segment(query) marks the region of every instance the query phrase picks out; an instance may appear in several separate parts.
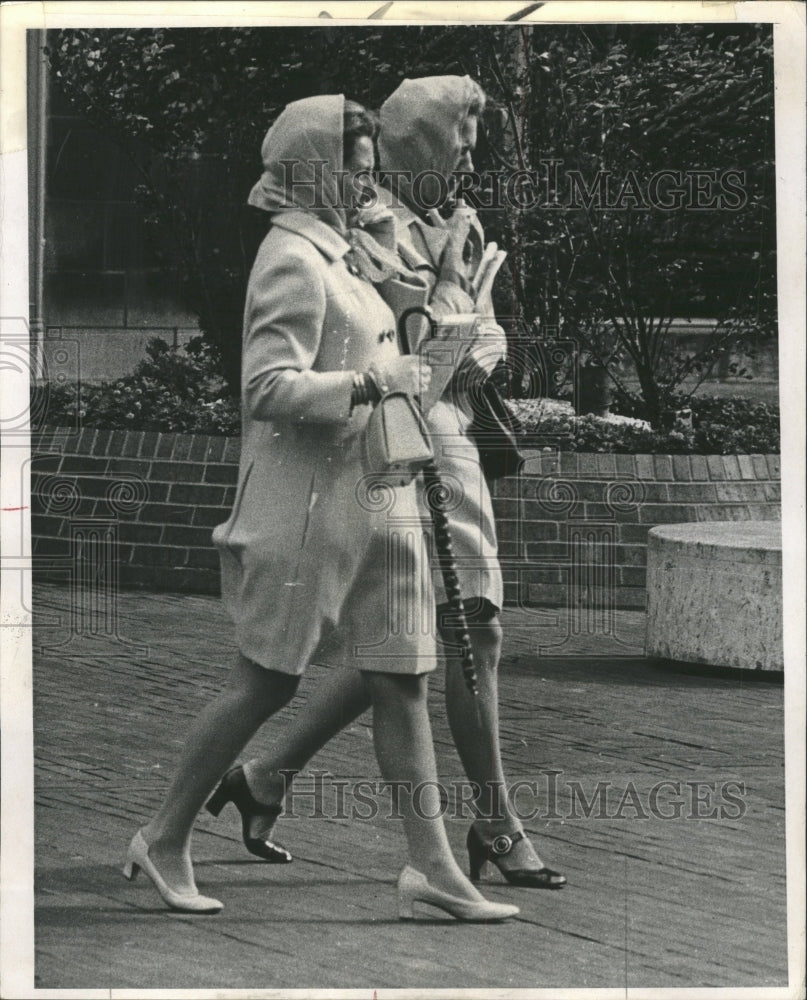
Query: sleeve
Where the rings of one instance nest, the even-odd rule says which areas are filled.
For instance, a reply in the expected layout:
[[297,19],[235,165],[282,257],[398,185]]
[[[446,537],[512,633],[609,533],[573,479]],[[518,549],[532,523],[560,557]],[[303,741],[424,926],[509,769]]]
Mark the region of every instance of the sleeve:
[[438,320],[448,315],[457,314],[471,314],[475,312],[475,307],[473,299],[459,285],[449,281],[437,281],[429,301],[434,314]]
[[507,355],[507,341],[505,331],[493,318],[481,317],[474,343],[469,352],[467,360],[471,364],[482,370],[486,377],[491,375],[496,367]]
[[[507,343],[504,331],[492,316],[479,316],[479,322],[475,329],[475,342],[469,353],[483,369],[490,372],[507,353]],[[456,285],[441,282],[436,285],[430,301],[433,313],[438,321],[449,315],[462,314],[478,315],[473,301]]]
[[[507,355],[507,342],[505,332],[492,316],[478,316],[479,320],[474,329],[474,341],[461,366],[486,376],[490,375],[497,365]],[[456,285],[440,282],[435,287],[430,303],[433,313],[438,321],[447,316],[460,313],[478,315],[475,304],[466,293]]]
[[252,419],[266,421],[277,420],[302,423],[345,423],[350,418],[353,371],[335,371],[317,372],[312,370],[321,342],[326,311],[326,295],[322,274],[315,262],[300,255],[283,253],[268,261],[258,260],[251,276],[247,299],[243,361],[243,388],[245,409]]

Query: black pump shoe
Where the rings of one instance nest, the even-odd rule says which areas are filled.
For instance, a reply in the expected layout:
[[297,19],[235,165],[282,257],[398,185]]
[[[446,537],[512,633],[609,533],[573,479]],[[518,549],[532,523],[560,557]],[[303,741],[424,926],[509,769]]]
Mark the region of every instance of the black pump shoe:
[[255,799],[247,785],[242,766],[235,766],[225,774],[218,787],[204,807],[214,816],[218,816],[223,808],[228,802],[232,802],[240,812],[242,820],[242,836],[244,844],[249,852],[272,864],[284,864],[292,862],[293,857],[283,846],[268,839],[251,836],[251,820],[255,817],[264,817],[273,820],[277,818],[282,810],[282,806],[262,804]]
[[563,888],[567,881],[565,876],[547,867],[536,869],[510,869],[502,865],[502,859],[508,855],[516,842],[526,838],[523,831],[516,832],[511,835],[504,834],[494,837],[489,843],[484,840],[473,825],[469,830],[467,841],[471,881],[480,882],[480,871],[485,862],[490,862],[497,867],[508,883],[522,887],[548,889],[554,890]]

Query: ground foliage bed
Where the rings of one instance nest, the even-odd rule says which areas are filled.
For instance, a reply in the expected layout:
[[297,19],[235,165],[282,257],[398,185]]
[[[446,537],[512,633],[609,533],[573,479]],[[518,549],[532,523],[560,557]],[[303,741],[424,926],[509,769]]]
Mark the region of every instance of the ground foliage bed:
[[[172,348],[157,338],[148,344],[147,356],[130,375],[108,382],[81,385],[71,382],[40,387],[31,411],[43,414],[43,423],[52,426],[82,426],[222,435],[240,434],[240,412],[238,401],[228,395],[213,353],[201,337],[182,349]],[[642,418],[642,399],[635,395],[617,393],[612,406],[613,412],[634,419],[608,420],[591,415],[573,416],[569,406],[550,400],[512,400],[508,404],[521,423],[523,445],[586,452],[695,454],[775,453],[779,451],[779,408],[745,399],[697,396],[680,400],[679,418],[666,429],[652,429]]]

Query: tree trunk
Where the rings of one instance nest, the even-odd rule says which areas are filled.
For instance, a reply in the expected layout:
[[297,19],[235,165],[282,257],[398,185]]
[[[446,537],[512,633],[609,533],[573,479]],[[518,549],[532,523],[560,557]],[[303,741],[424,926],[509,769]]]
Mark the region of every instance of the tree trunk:
[[[511,127],[505,130],[502,153],[506,161],[519,167],[529,168],[529,163],[523,162],[526,142],[525,123],[527,119],[530,95],[530,58],[532,43],[532,32],[530,28],[519,26],[501,28],[501,66],[507,91],[503,95],[508,106]],[[524,275],[522,269],[522,255],[519,251],[519,218],[517,213],[507,212],[507,223],[514,252],[510,264],[512,276],[510,316],[523,318]]]
[[610,377],[606,368],[599,366],[582,366],[579,371],[579,390],[576,401],[576,411],[578,415],[591,414],[598,416],[607,416],[610,411]]
[[654,429],[659,428],[661,424],[662,414],[662,406],[661,395],[653,371],[645,365],[637,364],[636,367],[640,385],[645,411],[644,415]]

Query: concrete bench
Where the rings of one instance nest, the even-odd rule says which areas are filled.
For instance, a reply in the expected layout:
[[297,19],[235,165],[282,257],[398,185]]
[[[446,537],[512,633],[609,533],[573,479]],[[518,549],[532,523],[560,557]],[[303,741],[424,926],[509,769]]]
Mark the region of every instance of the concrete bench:
[[777,521],[748,521],[661,525],[649,531],[647,558],[647,654],[669,659],[754,670],[783,671],[783,649],[781,524]]

